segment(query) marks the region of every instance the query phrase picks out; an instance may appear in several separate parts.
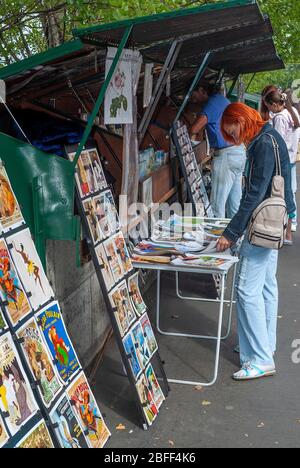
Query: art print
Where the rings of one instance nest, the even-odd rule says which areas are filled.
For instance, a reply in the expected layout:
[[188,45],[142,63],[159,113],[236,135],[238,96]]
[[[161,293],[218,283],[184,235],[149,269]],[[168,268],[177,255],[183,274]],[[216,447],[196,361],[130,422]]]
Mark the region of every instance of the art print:
[[26,223],[25,222],[23,217],[17,200],[13,190],[8,176],[2,161],[0,159],[0,227],[2,232],[7,232],[11,229],[14,229]]
[[[81,198],[85,198],[96,190],[96,186],[95,183],[93,170],[91,162],[89,156],[88,152],[84,151],[81,154],[78,160],[75,173],[75,178],[78,190]],[[70,153],[68,156],[71,161],[74,161],[76,153]]]
[[113,197],[112,192],[108,190],[100,194],[96,199],[97,205],[97,212],[99,212],[100,222],[100,226],[105,225],[105,233],[109,236],[119,230],[120,224],[119,220],[118,213]]
[[136,380],[140,374],[142,370],[137,355],[133,339],[131,333],[130,333],[123,339],[123,343],[125,351],[129,360],[130,366],[134,376]]
[[154,334],[149,318],[147,314],[144,314],[144,315],[140,320],[144,335],[146,339],[151,356],[152,357],[154,353],[158,350],[158,346]]
[[125,274],[126,274],[133,270],[133,268],[130,255],[129,254],[123,234],[120,232],[114,236],[114,239],[120,262],[122,266],[124,273]]
[[85,213],[87,219],[90,232],[94,245],[95,244],[99,243],[104,237],[100,228],[97,217],[95,204],[93,199],[90,198],[84,201],[83,200],[83,205]]
[[66,384],[77,373],[80,368],[79,362],[67,332],[58,303],[54,302],[43,310],[37,315],[37,320],[38,324],[53,360],[55,360],[57,370],[61,380]]
[[109,295],[110,301],[112,306],[115,310],[114,309],[114,314],[117,322],[120,333],[122,337],[125,335],[129,328],[129,323],[125,305],[124,304],[123,296],[122,295],[119,287],[118,285]]
[[165,399],[164,395],[157,379],[155,373],[151,364],[150,363],[146,370],[145,374],[147,379],[148,384],[148,388],[149,388],[152,395],[155,403],[158,409],[160,408],[162,404]]
[[131,303],[126,281],[123,281],[119,286],[120,293],[123,301],[123,305],[126,311],[126,314],[128,319],[129,327],[135,322],[137,318]]
[[139,272],[138,272],[132,276],[128,279],[128,286],[130,298],[135,311],[138,316],[141,316],[146,312],[147,308],[143,300],[139,287]]
[[51,449],[55,448],[52,440],[44,420],[43,420],[37,424],[18,444],[15,448],[30,449]]
[[105,207],[105,196],[104,194],[100,194],[99,196],[94,197],[93,202],[95,209],[95,215],[97,219],[98,224],[100,227],[102,233],[103,239],[105,239],[109,237],[112,233],[107,215],[107,211]]
[[114,285],[114,280],[113,276],[107,256],[103,244],[99,244],[95,249],[96,256],[101,269],[102,274],[106,287],[107,291],[110,291]]
[[115,243],[113,238],[112,238],[108,240],[103,243],[105,250],[110,266],[115,282],[116,283],[122,279],[124,275],[123,269],[120,260]]
[[44,405],[48,408],[52,403],[61,390],[62,386],[56,373],[50,356],[47,350],[40,331],[34,318],[32,318],[17,332],[17,336],[21,343],[22,349],[28,365],[35,380],[38,384],[38,389]]
[[2,417],[0,415],[0,448],[2,448],[9,440],[9,436],[5,427]]
[[136,352],[142,369],[144,369],[149,362],[151,355],[148,347],[147,342],[144,336],[143,330],[139,322],[133,327],[132,332],[132,334],[134,343],[136,346]]
[[10,252],[20,278],[23,284],[26,293],[31,293],[29,300],[33,309],[36,310],[44,304],[54,297],[54,293],[50,285],[37,252],[29,230],[28,228],[12,236],[7,239],[7,245],[11,247]]
[[0,408],[2,412],[7,414],[5,420],[12,437],[16,434],[24,424],[28,422],[38,410],[31,388],[30,384],[27,378],[11,336],[10,333],[7,333],[0,338]]
[[89,448],[83,432],[72,407],[69,400],[66,395],[64,395],[55,406],[50,414],[50,418],[53,425],[54,425],[54,429],[61,448],[66,449]]
[[158,409],[155,403],[151,392],[149,388],[147,380],[144,374],[142,374],[136,385],[137,390],[144,413],[149,426],[151,426],[153,422],[156,418],[158,414]]
[[93,171],[95,182],[98,189],[101,190],[107,187],[107,183],[103,170],[99,155],[97,150],[96,149],[92,149],[87,152],[89,152],[89,156],[91,163]]
[[103,448],[110,436],[110,433],[104,421],[93,394],[86,379],[85,375],[82,372],[67,390],[67,393],[81,426],[82,430],[87,433],[86,437],[89,445],[92,448]]

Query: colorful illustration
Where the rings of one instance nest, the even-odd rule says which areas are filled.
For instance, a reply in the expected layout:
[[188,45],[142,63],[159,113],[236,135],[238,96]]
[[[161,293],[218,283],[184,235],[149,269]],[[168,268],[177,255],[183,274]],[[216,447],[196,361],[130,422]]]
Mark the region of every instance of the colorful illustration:
[[17,353],[11,334],[7,333],[0,338],[0,408],[2,412],[7,413],[6,423],[11,434],[13,436],[20,430],[21,426],[25,424],[38,410],[31,388]]
[[90,198],[83,202],[83,205],[84,209],[87,219],[90,231],[94,244],[96,244],[102,240],[105,236],[103,235],[99,225],[96,213],[96,209],[95,205],[94,200]]
[[25,223],[18,203],[10,183],[9,178],[7,174],[2,161],[0,159],[0,227],[2,232],[6,232],[10,229],[16,228],[20,226]]
[[135,322],[137,318],[134,310],[131,303],[128,290],[126,281],[124,280],[119,286],[120,293],[123,301],[123,305],[126,311],[126,314],[128,319],[129,327]]
[[120,229],[120,225],[118,213],[112,193],[109,189],[103,193],[104,199],[103,201],[105,209],[105,213],[110,227],[111,233],[115,233],[116,232]]
[[162,391],[151,364],[150,363],[146,370],[145,374],[147,379],[148,385],[148,387],[153,397],[155,403],[158,409],[160,408],[162,404],[165,399],[165,397]]
[[114,239],[113,238],[106,241],[103,243],[105,250],[110,266],[115,282],[116,283],[123,278],[123,271],[119,256],[118,255],[117,250]]
[[125,351],[128,356],[128,357],[133,374],[136,380],[140,374],[142,370],[137,355],[133,339],[131,333],[128,333],[123,340],[123,343]]
[[135,311],[138,316],[141,316],[146,312],[147,308],[143,300],[139,287],[139,272],[138,272],[132,276],[128,279],[128,287],[131,300],[133,306]]
[[[77,185],[81,198],[84,198],[93,193],[97,191],[98,187],[96,183],[92,165],[88,151],[83,151],[80,156],[76,168],[76,172],[75,177]],[[75,161],[74,160],[76,153],[71,153],[67,155],[71,161]]]
[[36,310],[52,298],[54,294],[45,273],[34,244],[29,229],[25,229],[7,239],[7,245],[11,247],[10,253],[12,257],[18,273],[26,292],[31,294],[29,299],[33,309]]
[[67,390],[67,393],[79,420],[81,426],[83,431],[88,433],[87,437],[88,443],[91,448],[103,448],[110,436],[110,433],[105,423],[83,372],[77,378],[70,386]]
[[109,295],[110,301],[113,308],[116,308],[116,311],[114,312],[120,333],[122,337],[125,335],[129,328],[129,322],[128,317],[126,312],[126,308],[123,302],[123,297],[119,288],[120,287],[116,287]]
[[29,449],[53,449],[54,447],[52,440],[44,420],[42,420],[19,442],[16,448]]
[[17,337],[22,340],[21,345],[27,362],[34,378],[38,383],[38,389],[42,399],[46,407],[49,407],[62,388],[62,386],[57,376],[50,357],[43,340],[35,319],[33,318],[17,332]]
[[96,149],[91,149],[93,150],[89,150],[89,155],[93,170],[95,181],[98,189],[101,190],[107,187],[107,184],[98,152]]
[[132,334],[134,343],[136,346],[136,352],[142,369],[144,369],[149,362],[149,361],[151,357],[150,352],[148,348],[146,339],[145,339],[143,331],[141,326],[139,322],[133,327],[132,332]]
[[103,238],[105,239],[109,237],[112,233],[107,216],[105,215],[107,215],[105,207],[105,196],[103,193],[94,198],[93,201],[95,208],[95,215],[97,219],[97,221],[103,234]]
[[[31,312],[31,308],[17,273],[15,269],[6,244],[5,241],[0,239],[0,291],[1,299],[8,304],[4,307],[13,326],[14,326]],[[2,328],[0,324],[0,329]]]
[[56,362],[56,366],[60,377],[65,384],[69,381],[80,368],[79,362],[66,330],[64,322],[57,302],[54,302],[38,314],[37,319],[39,327],[42,332],[48,348],[52,357]]
[[120,231],[114,238],[116,247],[118,252],[119,258],[121,262],[123,269],[126,275],[130,270],[131,272],[133,268],[131,260],[126,244],[123,234]]
[[67,449],[88,448],[87,442],[71,405],[66,395],[63,396],[53,409],[50,414],[50,418],[55,428],[55,432],[61,448]]
[[156,418],[158,414],[158,408],[157,408],[150,390],[148,384],[147,380],[144,374],[142,374],[138,382],[137,382],[136,386],[141,403],[147,421],[150,427]]
[[1,448],[8,442],[9,438],[9,436],[4,425],[4,423],[2,418],[0,415],[0,448]]
[[152,357],[154,353],[158,350],[158,347],[154,334],[149,318],[147,314],[143,314],[145,315],[140,319],[140,321],[147,343],[148,347]]
[[95,251],[97,256],[98,262],[101,268],[102,273],[106,287],[107,291],[110,291],[114,285],[114,280],[110,267],[109,262],[106,255],[104,247],[101,244],[95,248]]

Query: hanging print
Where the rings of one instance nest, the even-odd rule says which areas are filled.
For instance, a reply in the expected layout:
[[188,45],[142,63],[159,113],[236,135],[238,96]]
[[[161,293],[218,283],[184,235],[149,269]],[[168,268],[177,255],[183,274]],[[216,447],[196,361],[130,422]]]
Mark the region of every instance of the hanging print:
[[137,318],[131,303],[128,290],[126,281],[125,280],[119,285],[119,289],[122,299],[124,308],[125,308],[128,321],[129,325],[129,328],[135,322]]
[[125,335],[129,328],[129,324],[128,317],[126,312],[126,308],[123,302],[123,297],[120,290],[119,286],[117,286],[109,295],[110,301],[113,308],[115,309],[114,314],[118,325],[119,331],[122,337]]
[[123,343],[125,351],[129,360],[132,371],[135,378],[136,380],[140,374],[142,370],[137,355],[135,347],[131,333],[128,333],[123,340]]
[[21,320],[29,314],[31,313],[31,307],[18,276],[9,253],[7,246],[4,240],[0,238],[0,295],[2,300],[5,304],[5,309],[11,323],[14,326]]
[[103,448],[110,436],[110,433],[104,421],[85,376],[82,372],[66,391],[72,404],[84,433],[87,431],[87,438],[90,448]]
[[86,217],[88,222],[89,228],[94,244],[96,244],[100,242],[104,237],[100,228],[97,217],[96,213],[96,209],[94,201],[91,197],[83,202],[83,205]]
[[26,229],[6,239],[10,250],[10,252],[22,283],[26,292],[31,294],[29,299],[33,309],[36,310],[51,299],[54,295],[53,291],[50,285],[45,273],[30,233],[30,229]]
[[56,366],[61,379],[66,385],[80,368],[79,362],[65,327],[63,319],[57,302],[54,302],[39,313],[37,317],[38,324],[42,332],[44,338],[53,360],[55,360]]
[[0,227],[2,232],[7,232],[11,229],[13,229],[25,224],[20,208],[12,188],[7,174],[3,164],[2,160],[0,160]]
[[149,388],[153,397],[155,403],[158,409],[160,408],[162,404],[165,399],[165,397],[162,391],[151,364],[150,363],[146,370],[145,374],[147,379],[148,384],[148,388]]
[[28,365],[35,380],[38,384],[38,389],[44,404],[48,408],[52,403],[62,388],[62,386],[57,376],[49,354],[44,343],[36,322],[34,318],[26,323],[17,333],[18,340],[21,340],[21,346]]
[[126,274],[133,270],[133,268],[130,255],[129,254],[123,234],[124,233],[120,232],[114,236],[115,243],[119,257],[124,273],[125,274]]
[[92,167],[95,180],[95,183],[99,191],[107,187],[107,184],[98,152],[96,148],[88,151]]
[[145,339],[143,331],[141,326],[139,322],[133,327],[132,332],[134,343],[136,346],[136,350],[141,367],[142,367],[143,370],[149,362],[150,358],[151,358],[146,339]]
[[52,440],[44,420],[42,420],[17,444],[16,448],[27,449],[53,449],[54,447]]
[[144,335],[146,339],[151,356],[152,357],[158,349],[158,347],[153,331],[149,318],[147,314],[145,314],[140,320]]
[[146,312],[147,308],[143,300],[139,287],[139,272],[137,272],[128,279],[128,287],[131,300],[135,311],[138,316],[141,316]]
[[[84,198],[93,193],[97,191],[98,188],[96,182],[94,174],[92,165],[88,151],[83,151],[80,156],[76,167],[75,176],[77,187],[79,191],[81,198]],[[69,159],[73,162],[75,158],[76,153],[69,153],[68,155]]]
[[147,380],[144,374],[142,374],[136,385],[138,393],[143,409],[147,421],[150,427],[158,414],[158,408],[157,408],[150,390],[148,384]]
[[8,333],[0,337],[0,407],[1,411],[7,414],[5,421],[12,436],[14,436],[26,422],[28,422],[31,418],[38,410],[30,385],[20,360],[11,335]]
[[111,238],[104,242],[104,246],[105,250],[110,266],[115,282],[116,283],[122,279],[124,275],[121,263],[117,252],[117,248],[115,244],[115,242],[113,238]]
[[51,421],[55,428],[55,432],[61,448],[65,449],[84,448],[89,448],[82,430],[77,420],[76,416],[70,403],[66,395],[64,395],[55,406],[51,412],[50,417]]

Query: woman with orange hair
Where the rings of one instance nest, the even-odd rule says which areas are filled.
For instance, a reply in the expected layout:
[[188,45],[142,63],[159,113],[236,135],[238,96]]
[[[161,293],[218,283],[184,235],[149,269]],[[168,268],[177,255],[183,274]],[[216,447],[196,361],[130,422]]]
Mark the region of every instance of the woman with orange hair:
[[[274,357],[276,346],[278,307],[278,288],[276,276],[278,259],[278,251],[260,247],[251,244],[246,236],[241,248],[240,270],[237,282],[237,305],[240,354],[242,369],[232,377],[236,380],[249,380],[274,375],[276,371]],[[295,208],[291,186],[291,174],[288,150],[282,137],[268,122],[264,121],[258,112],[241,103],[236,103],[228,106],[223,115],[221,125],[224,138],[229,142],[236,145],[245,144],[247,148],[246,183],[242,201],[238,212],[231,222],[218,243],[218,251],[224,251],[238,241],[245,234],[253,213],[259,205],[271,196],[272,180],[276,173],[276,162],[273,144],[271,136],[275,139],[279,147],[282,175],[285,180],[285,196],[288,213],[293,215]]]

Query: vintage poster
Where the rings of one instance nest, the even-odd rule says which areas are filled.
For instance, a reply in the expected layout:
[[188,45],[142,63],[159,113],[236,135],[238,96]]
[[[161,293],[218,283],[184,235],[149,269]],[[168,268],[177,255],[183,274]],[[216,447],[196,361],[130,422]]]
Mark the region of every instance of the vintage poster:
[[[132,62],[134,51],[128,49],[124,49],[118,64],[105,96],[105,125],[118,124],[133,124],[133,109],[132,105],[133,99],[133,87]],[[108,74],[114,58],[117,52],[117,48],[109,47],[108,50],[106,64],[106,77]]]
[[18,276],[9,253],[7,246],[4,240],[0,238],[0,294],[2,301],[6,303],[5,309],[10,321],[13,326],[17,325],[18,322],[31,313],[31,307]]
[[123,269],[120,260],[115,243],[114,238],[111,238],[104,242],[104,246],[107,257],[108,258],[111,269],[114,279],[115,283],[116,283],[122,279],[124,275]]
[[25,224],[19,205],[12,188],[10,181],[3,164],[2,160],[0,160],[0,228],[2,232],[7,232],[11,229],[13,229]]
[[[87,151],[83,151],[80,156],[76,168],[76,172],[75,177],[77,185],[81,198],[84,198],[93,193],[97,191],[97,186],[95,180],[93,169],[89,154]],[[72,153],[68,155],[70,160],[73,161],[75,157],[76,153]]]
[[125,351],[128,357],[133,374],[136,380],[139,376],[142,370],[137,355],[136,350],[131,333],[128,333],[123,340],[123,343]]
[[96,209],[94,200],[90,198],[84,201],[83,200],[83,205],[85,213],[88,223],[91,236],[94,243],[95,244],[99,243],[105,236],[103,235],[99,225],[96,213]]
[[149,362],[151,357],[150,352],[148,348],[147,342],[144,336],[144,334],[140,323],[139,322],[133,327],[132,332],[133,340],[136,347],[136,352],[142,369],[144,369]]
[[54,302],[40,312],[37,317],[37,321],[52,357],[55,362],[57,370],[62,381],[66,384],[76,373],[80,369],[80,365],[74,349],[67,332],[65,326],[59,306],[57,302]]
[[158,348],[158,347],[151,324],[149,318],[147,314],[143,314],[145,315],[140,319],[140,321],[148,346],[149,350],[151,354],[151,358],[154,355]]
[[14,436],[25,423],[29,421],[34,414],[38,411],[38,407],[36,403],[28,380],[17,353],[11,334],[7,333],[0,337],[0,407],[1,411],[7,414],[5,421],[12,436]]
[[155,374],[153,368],[151,364],[150,363],[146,370],[145,374],[147,379],[148,385],[149,388],[153,397],[155,403],[158,409],[160,408],[162,404],[165,399],[165,397],[160,386]]
[[130,299],[126,281],[124,280],[119,286],[119,288],[123,302],[124,308],[125,306],[126,314],[128,319],[129,327],[136,321],[137,317],[130,301]]
[[98,190],[102,190],[107,187],[107,182],[104,174],[103,169],[97,149],[93,149],[89,150],[89,157],[91,162],[94,175],[95,183],[98,189]]
[[144,374],[142,374],[136,385],[136,386],[141,403],[147,421],[150,427],[158,414],[158,408],[157,408],[150,390],[148,384],[147,380]]
[[55,448],[45,422],[46,421],[42,420],[17,444],[16,448],[27,449],[51,449]]
[[125,274],[126,274],[133,270],[132,261],[131,263],[131,258],[128,251],[124,237],[122,232],[120,232],[114,236],[115,243],[119,257],[124,273]]
[[139,287],[139,272],[137,272],[137,273],[131,276],[128,280],[128,287],[131,300],[133,306],[135,311],[138,316],[141,316],[146,312],[147,308],[143,300]]
[[1,448],[8,442],[9,438],[9,436],[4,425],[4,423],[2,418],[0,415],[0,448]]
[[33,241],[29,229],[26,229],[12,236],[7,239],[7,245],[11,248],[10,252],[20,278],[23,284],[26,293],[31,293],[29,300],[34,310],[36,310],[55,296],[47,278]]
[[106,255],[105,250],[102,244],[99,244],[95,249],[96,254],[99,265],[100,265],[103,277],[106,287],[107,291],[110,291],[114,285],[114,280],[110,267],[109,262]]
[[87,436],[88,443],[91,448],[103,448],[111,435],[104,421],[93,394],[92,393],[83,371],[72,384],[67,388],[67,393],[79,420],[81,427],[84,432],[88,432]]
[[118,286],[109,294],[109,298],[112,306],[115,310],[114,313],[118,326],[120,333],[123,338],[125,334],[126,334],[129,328],[129,323],[125,305],[123,299],[119,286]]
[[63,396],[55,406],[51,412],[50,417],[51,421],[54,426],[54,429],[61,448],[67,449],[80,448],[88,448],[88,445],[82,430],[77,419],[74,411],[65,393]]
[[98,196],[94,198],[95,202],[98,221],[102,230],[106,238],[118,231],[120,226],[118,214],[111,190],[107,190]]
[[93,198],[93,201],[95,209],[95,215],[103,236],[103,239],[107,239],[112,233],[107,215],[105,203],[105,196],[103,193]]
[[17,336],[21,343],[21,345],[25,358],[35,380],[38,384],[38,389],[43,402],[47,408],[51,405],[57,395],[58,395],[62,388],[61,384],[55,370],[50,356],[47,350],[35,319],[31,318],[17,333]]

